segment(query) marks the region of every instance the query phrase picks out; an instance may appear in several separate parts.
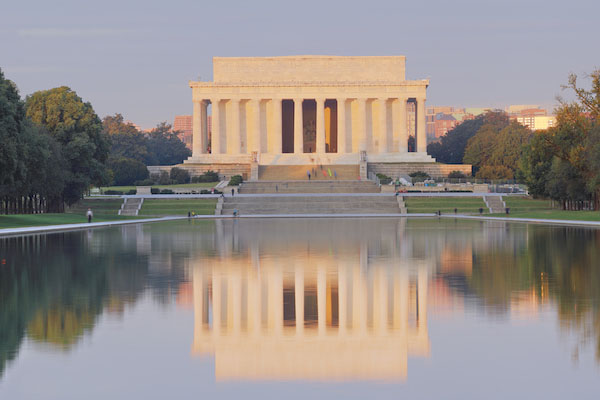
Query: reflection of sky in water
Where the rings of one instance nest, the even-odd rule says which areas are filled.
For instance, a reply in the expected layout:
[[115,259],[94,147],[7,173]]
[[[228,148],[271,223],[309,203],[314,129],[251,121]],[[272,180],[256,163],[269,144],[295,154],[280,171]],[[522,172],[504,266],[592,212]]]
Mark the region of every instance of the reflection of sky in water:
[[600,369],[597,362],[599,285],[597,230],[431,220],[325,219],[203,222],[156,224],[0,241],[0,257],[8,259],[8,267],[1,272],[0,335],[4,374],[0,381],[0,398],[131,398],[266,397],[423,398],[486,397],[596,398],[600,385]]

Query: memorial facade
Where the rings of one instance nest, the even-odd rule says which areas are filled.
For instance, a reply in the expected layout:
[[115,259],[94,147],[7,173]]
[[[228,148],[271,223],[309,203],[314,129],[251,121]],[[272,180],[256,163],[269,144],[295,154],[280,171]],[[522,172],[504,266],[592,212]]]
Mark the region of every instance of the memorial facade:
[[[405,80],[405,56],[359,57],[327,56],[292,56],[288,57],[213,57],[213,82],[192,81],[193,111],[193,153],[185,164],[200,164],[315,165],[356,165],[362,162],[377,163],[435,162],[426,152],[426,124],[425,105],[428,80]],[[407,103],[416,103],[416,142],[414,151],[409,151]],[[207,122],[209,111],[212,115],[212,128],[210,135]]]

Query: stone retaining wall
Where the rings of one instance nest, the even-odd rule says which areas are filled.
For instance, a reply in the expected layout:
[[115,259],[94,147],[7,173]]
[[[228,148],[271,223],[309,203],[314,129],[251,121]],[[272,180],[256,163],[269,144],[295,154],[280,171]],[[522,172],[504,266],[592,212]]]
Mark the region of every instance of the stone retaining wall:
[[180,164],[172,166],[148,166],[149,174],[156,174],[162,171],[170,172],[173,167],[176,167],[187,170],[191,176],[198,176],[210,170],[217,172],[220,177],[225,177],[229,178],[234,175],[241,175],[244,180],[248,180],[250,176],[250,164],[193,164]]
[[419,171],[423,171],[429,174],[433,178],[442,178],[447,177],[450,172],[455,171],[463,172],[465,175],[470,176],[472,172],[472,166],[467,164],[451,164],[429,163],[368,163],[368,172],[381,173],[393,178]]

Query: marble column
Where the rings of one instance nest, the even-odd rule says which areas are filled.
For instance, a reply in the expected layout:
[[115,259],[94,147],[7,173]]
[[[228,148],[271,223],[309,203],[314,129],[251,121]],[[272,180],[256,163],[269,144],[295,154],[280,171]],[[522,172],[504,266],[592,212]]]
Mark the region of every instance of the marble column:
[[425,100],[424,96],[417,98],[417,102],[416,125],[417,123],[416,132],[416,148],[417,152],[422,153],[426,153],[427,149],[426,136],[426,123]]
[[260,107],[261,99],[252,99],[251,102],[254,115],[253,118],[253,127],[249,135],[249,138],[252,138],[252,145],[249,147],[251,151],[256,151],[260,154],[262,147],[261,125],[260,116]]
[[398,127],[395,129],[398,129],[399,141],[399,148],[396,150],[401,153],[404,153],[408,151],[408,137],[407,114],[407,99],[403,97],[398,99],[399,103],[398,112]]
[[273,126],[274,130],[271,138],[273,141],[273,152],[276,154],[282,154],[282,99],[277,99],[272,99],[273,107]]
[[387,123],[387,99],[383,98],[378,99],[379,111],[379,153],[387,153],[388,151]]
[[240,103],[239,99],[232,99],[231,102],[231,137],[231,144],[228,143],[228,147],[230,148],[231,154],[240,154],[241,152],[240,122]]
[[211,150],[211,154],[221,154],[222,150],[222,145],[220,123],[220,99],[211,99],[212,108],[212,127]]
[[325,153],[325,125],[324,106],[324,102],[325,102],[323,98],[316,99],[316,153]]
[[338,153],[347,153],[347,143],[346,120],[346,98],[338,98],[337,101],[337,115],[338,119],[337,123]]
[[304,152],[303,147],[304,147],[303,140],[303,98],[297,98],[293,100],[294,102],[294,154],[301,154]]
[[193,127],[193,139],[192,143],[193,149],[193,157],[197,157],[201,154],[206,153],[207,149],[207,109],[206,111],[207,103],[203,100],[193,102],[193,118],[192,123]]
[[359,124],[357,132],[359,139],[359,146],[358,151],[368,151],[367,136],[367,126],[366,103],[367,99],[363,98],[357,99],[358,105],[358,118]]

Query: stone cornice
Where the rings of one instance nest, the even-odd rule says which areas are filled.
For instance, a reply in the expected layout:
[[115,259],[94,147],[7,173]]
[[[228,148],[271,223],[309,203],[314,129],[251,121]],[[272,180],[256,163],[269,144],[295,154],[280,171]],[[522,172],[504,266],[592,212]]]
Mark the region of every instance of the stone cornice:
[[213,82],[189,81],[189,88],[213,88],[252,87],[267,87],[271,88],[276,87],[383,87],[398,86],[402,87],[411,86],[429,86],[429,80],[425,79],[423,80],[408,80],[401,82],[395,82],[383,81],[379,82],[375,81],[363,82],[261,82],[255,83],[239,82],[217,83]]

